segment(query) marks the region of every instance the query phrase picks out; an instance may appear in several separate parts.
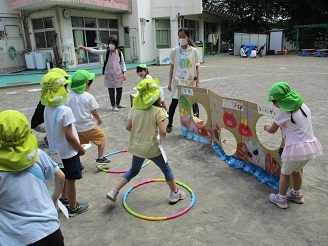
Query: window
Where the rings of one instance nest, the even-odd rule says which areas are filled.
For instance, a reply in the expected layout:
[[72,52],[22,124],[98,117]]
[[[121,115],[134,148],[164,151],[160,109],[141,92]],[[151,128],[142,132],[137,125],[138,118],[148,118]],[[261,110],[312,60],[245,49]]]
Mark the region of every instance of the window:
[[[85,46],[92,48],[104,48],[107,44],[109,36],[114,36],[118,37],[118,20],[114,19],[95,18],[89,17],[80,17],[72,16],[71,18],[72,22],[73,36],[75,46],[79,44]],[[77,56],[79,60],[79,64],[100,62],[99,55],[90,53],[83,50],[76,50]]]
[[41,48],[49,48],[53,47],[56,42],[55,37],[56,39],[56,35],[53,22],[53,18],[51,17],[45,17],[47,18],[32,19],[32,25],[34,33],[36,48],[40,49]]
[[159,19],[155,20],[156,41],[156,46],[158,49],[163,48],[169,48],[170,46],[170,20],[168,19]]
[[129,31],[129,27],[124,27],[124,46],[126,47],[130,47],[130,40]]
[[198,21],[190,20],[189,20],[184,20],[184,27],[188,28],[189,29],[191,33],[191,37],[192,41],[199,41],[198,23]]

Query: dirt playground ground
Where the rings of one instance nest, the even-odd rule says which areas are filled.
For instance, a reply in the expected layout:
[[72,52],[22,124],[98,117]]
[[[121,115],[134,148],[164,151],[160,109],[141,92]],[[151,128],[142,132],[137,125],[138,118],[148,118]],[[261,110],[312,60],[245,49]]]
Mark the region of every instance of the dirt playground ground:
[[[220,159],[214,152],[212,146],[195,142],[181,136],[178,113],[176,113],[173,129],[164,145],[165,150],[174,173],[177,180],[189,185],[196,195],[195,203],[189,212],[175,219],[163,221],[148,221],[134,217],[125,210],[122,204],[123,195],[127,189],[141,181],[163,177],[161,172],[154,164],[150,164],[140,172],[138,176],[122,189],[117,202],[113,203],[105,197],[106,192],[115,185],[121,175],[99,172],[94,164],[98,149],[93,145],[81,159],[86,168],[82,180],[77,182],[77,200],[89,202],[91,207],[87,212],[72,218],[68,221],[60,214],[61,228],[67,246],[87,245],[97,246],[108,245],[276,245],[328,245],[328,215],[327,211],[328,197],[328,157],[326,151],[322,157],[310,162],[304,169],[303,190],[305,203],[301,205],[289,202],[289,209],[283,210],[268,201],[268,195],[275,190],[261,183],[253,176],[231,167]],[[328,58],[299,57],[295,55],[279,56],[267,56],[255,59],[245,59],[227,55],[207,58],[200,68],[201,86],[209,89],[222,96],[249,101],[270,106],[266,101],[268,90],[271,84],[278,81],[287,81],[295,91],[301,94],[312,112],[314,133],[326,150],[328,145],[327,115],[328,67]],[[127,200],[131,209],[140,214],[151,216],[167,216],[179,212],[189,205],[191,199],[189,194],[185,200],[170,206],[167,199],[169,194],[168,186],[163,181],[145,185],[132,191]],[[97,76],[90,91],[96,98],[100,107],[98,111],[103,121],[101,127],[107,135],[106,153],[128,148],[129,134],[124,127],[129,107],[116,112],[110,110],[107,90],[103,86],[103,76]],[[3,110],[10,109],[20,110],[30,119],[39,100],[39,85],[0,89],[0,106]],[[166,103],[170,104],[170,95],[167,89],[169,66],[150,66],[150,74],[154,77],[158,77],[166,95]],[[125,84],[122,104],[129,105],[129,95],[140,80],[134,70],[129,70]],[[131,162],[131,154],[123,153],[111,156],[111,169],[128,169]],[[45,135],[36,133],[39,139],[40,149],[44,148],[42,140]]]

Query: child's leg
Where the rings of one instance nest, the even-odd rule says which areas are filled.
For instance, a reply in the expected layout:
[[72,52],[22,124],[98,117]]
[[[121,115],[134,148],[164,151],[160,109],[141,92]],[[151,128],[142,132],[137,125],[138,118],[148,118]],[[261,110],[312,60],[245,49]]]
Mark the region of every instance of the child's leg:
[[68,198],[67,193],[67,188],[66,181],[65,179],[64,185],[62,191],[61,198],[63,199],[67,199]]
[[279,189],[279,194],[282,196],[286,196],[287,191],[289,186],[289,181],[290,175],[286,175],[282,173],[280,174]]
[[132,161],[132,165],[129,171],[122,176],[116,186],[110,190],[108,192],[106,195],[107,198],[112,201],[115,202],[118,194],[121,188],[125,186],[129,181],[139,173],[143,163],[145,159],[135,156],[133,156]]
[[301,189],[302,181],[302,176],[300,172],[293,172],[292,175],[292,180],[293,186],[292,188],[297,191],[299,191]]
[[175,192],[177,191],[177,187],[172,170],[168,162],[166,164],[162,155],[161,155],[154,158],[150,158],[161,170],[163,173],[165,177],[165,179],[170,188],[171,192]]
[[103,158],[104,157],[104,153],[106,142],[107,141],[103,141],[98,147],[98,158]]
[[76,189],[75,180],[66,180],[66,188],[67,194],[69,201],[70,208],[73,209],[76,207]]
[[121,179],[115,188],[115,189],[117,192],[133,178],[139,173],[144,162],[145,158],[141,158],[133,155],[132,160],[132,164],[130,169],[122,176],[122,181]]

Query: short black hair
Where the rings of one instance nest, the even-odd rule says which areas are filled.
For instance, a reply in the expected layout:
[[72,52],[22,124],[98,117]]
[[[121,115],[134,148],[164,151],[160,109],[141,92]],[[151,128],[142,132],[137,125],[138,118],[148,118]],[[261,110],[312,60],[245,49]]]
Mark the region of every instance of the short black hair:
[[146,68],[142,68],[144,67],[137,66],[136,70],[137,68],[137,73],[144,71],[146,71],[148,75],[148,69]]
[[92,86],[91,85],[93,81],[93,79],[91,80],[89,80],[87,84],[88,86]]

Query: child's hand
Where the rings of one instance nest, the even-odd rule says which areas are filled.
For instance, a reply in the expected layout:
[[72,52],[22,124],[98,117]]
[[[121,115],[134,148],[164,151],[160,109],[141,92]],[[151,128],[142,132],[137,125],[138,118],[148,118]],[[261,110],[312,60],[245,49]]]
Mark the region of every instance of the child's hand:
[[79,155],[82,156],[86,153],[86,151],[81,144],[80,147],[78,151]]
[[264,131],[267,131],[267,133],[270,127],[270,125],[264,125]]
[[168,85],[168,90],[171,91],[172,89],[172,87],[170,83]]
[[97,122],[97,123],[99,127],[102,123],[102,120],[100,118]]
[[83,47],[81,45],[77,45],[77,49],[81,49]]

